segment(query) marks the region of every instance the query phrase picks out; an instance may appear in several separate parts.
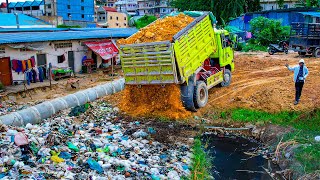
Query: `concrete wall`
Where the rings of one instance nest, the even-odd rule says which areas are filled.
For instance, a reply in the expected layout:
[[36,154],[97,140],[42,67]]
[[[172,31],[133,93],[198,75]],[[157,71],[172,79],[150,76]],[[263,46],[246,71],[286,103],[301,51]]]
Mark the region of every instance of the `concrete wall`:
[[63,20],[61,16],[39,16],[38,18],[50,23],[51,24],[55,26],[61,25],[63,24]]
[[107,17],[108,27],[111,28],[124,28],[128,27],[128,23],[127,16],[125,13],[113,12],[107,12]]

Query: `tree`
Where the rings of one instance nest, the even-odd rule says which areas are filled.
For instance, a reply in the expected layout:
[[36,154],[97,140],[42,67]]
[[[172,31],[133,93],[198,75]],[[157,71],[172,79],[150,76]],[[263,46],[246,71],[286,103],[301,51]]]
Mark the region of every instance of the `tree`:
[[277,3],[280,8],[283,8],[284,6],[284,0],[276,0]]
[[257,11],[261,10],[260,1],[258,0],[173,0],[171,4],[171,6],[177,8],[181,11],[189,10],[192,11],[211,11],[216,17],[218,21],[218,24],[223,25],[232,18],[235,18],[239,16],[244,13],[249,12]]
[[290,26],[282,26],[280,21],[279,20],[269,19],[261,16],[255,18],[250,21],[250,25],[251,29],[250,30],[253,34],[255,38],[256,43],[262,45],[268,45],[271,43],[275,43],[278,41],[282,40],[286,40],[289,38],[290,34]]

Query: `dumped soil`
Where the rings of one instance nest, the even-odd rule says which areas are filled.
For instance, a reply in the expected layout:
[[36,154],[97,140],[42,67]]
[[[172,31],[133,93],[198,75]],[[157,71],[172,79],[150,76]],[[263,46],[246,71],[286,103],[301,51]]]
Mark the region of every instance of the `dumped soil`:
[[192,17],[183,14],[179,14],[178,16],[171,17],[167,17],[163,19],[159,19],[150,25],[142,29],[137,33],[126,39],[122,39],[118,41],[118,44],[129,44],[142,43],[151,42],[168,41],[166,40],[172,41],[174,35],[184,28],[194,20]]
[[161,86],[148,85],[139,87],[131,85],[127,85],[122,95],[121,101],[119,105],[120,109],[130,115],[134,117],[138,117],[142,116],[149,117],[163,117],[173,119],[183,119],[188,117],[192,114],[184,108],[180,98],[180,89],[178,85],[168,85],[163,87]]

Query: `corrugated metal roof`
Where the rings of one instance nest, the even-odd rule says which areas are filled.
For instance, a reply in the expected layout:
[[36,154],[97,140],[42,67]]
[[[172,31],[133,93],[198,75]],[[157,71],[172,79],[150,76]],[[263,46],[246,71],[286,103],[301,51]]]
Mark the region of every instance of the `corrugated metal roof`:
[[32,2],[31,6],[36,6],[43,5],[44,4],[43,0],[42,1],[38,1],[36,0]]
[[9,8],[14,8],[17,3],[15,2],[10,2],[9,4]]
[[320,12],[298,12],[304,15],[307,15],[315,17],[320,17]]
[[87,31],[81,31],[83,32],[75,31],[71,31],[49,32],[32,32],[10,33],[1,33],[0,36],[0,44],[19,43],[33,42],[54,41],[64,40],[87,39],[111,38],[124,38],[128,37],[137,32],[137,29],[131,28],[112,28],[103,30]]
[[15,6],[13,7],[23,7],[23,3],[21,2],[17,2]]
[[[19,25],[23,26],[24,25],[50,25],[50,24],[42,20],[32,17],[29,16],[24,14],[18,14],[19,20]],[[0,13],[0,26],[16,26],[16,16],[12,13]]]
[[14,28],[0,28],[0,33],[5,33],[5,32],[9,33],[12,32],[44,32],[44,31],[48,32],[52,31],[50,32],[57,31],[67,31],[71,29],[67,28],[18,28],[20,29]]
[[23,7],[27,7],[31,6],[32,2],[33,1],[26,1],[23,3]]

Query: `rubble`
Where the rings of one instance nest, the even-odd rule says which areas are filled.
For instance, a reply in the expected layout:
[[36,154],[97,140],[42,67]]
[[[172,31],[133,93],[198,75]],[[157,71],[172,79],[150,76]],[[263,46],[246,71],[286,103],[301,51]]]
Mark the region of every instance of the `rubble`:
[[87,111],[75,114],[78,116],[69,116],[71,109],[65,110],[46,120],[41,125],[34,125],[28,124],[23,128],[7,126],[1,125],[0,166],[0,178],[7,179],[121,179],[140,179],[144,178],[149,179],[179,179],[184,176],[186,177],[190,175],[190,166],[192,155],[188,146],[180,143],[172,144],[165,144],[153,140],[151,134],[156,135],[157,129],[148,125],[148,127],[144,126],[142,122],[129,122],[123,121],[117,113],[118,109],[114,108],[102,101],[92,102],[92,108],[88,107]]

